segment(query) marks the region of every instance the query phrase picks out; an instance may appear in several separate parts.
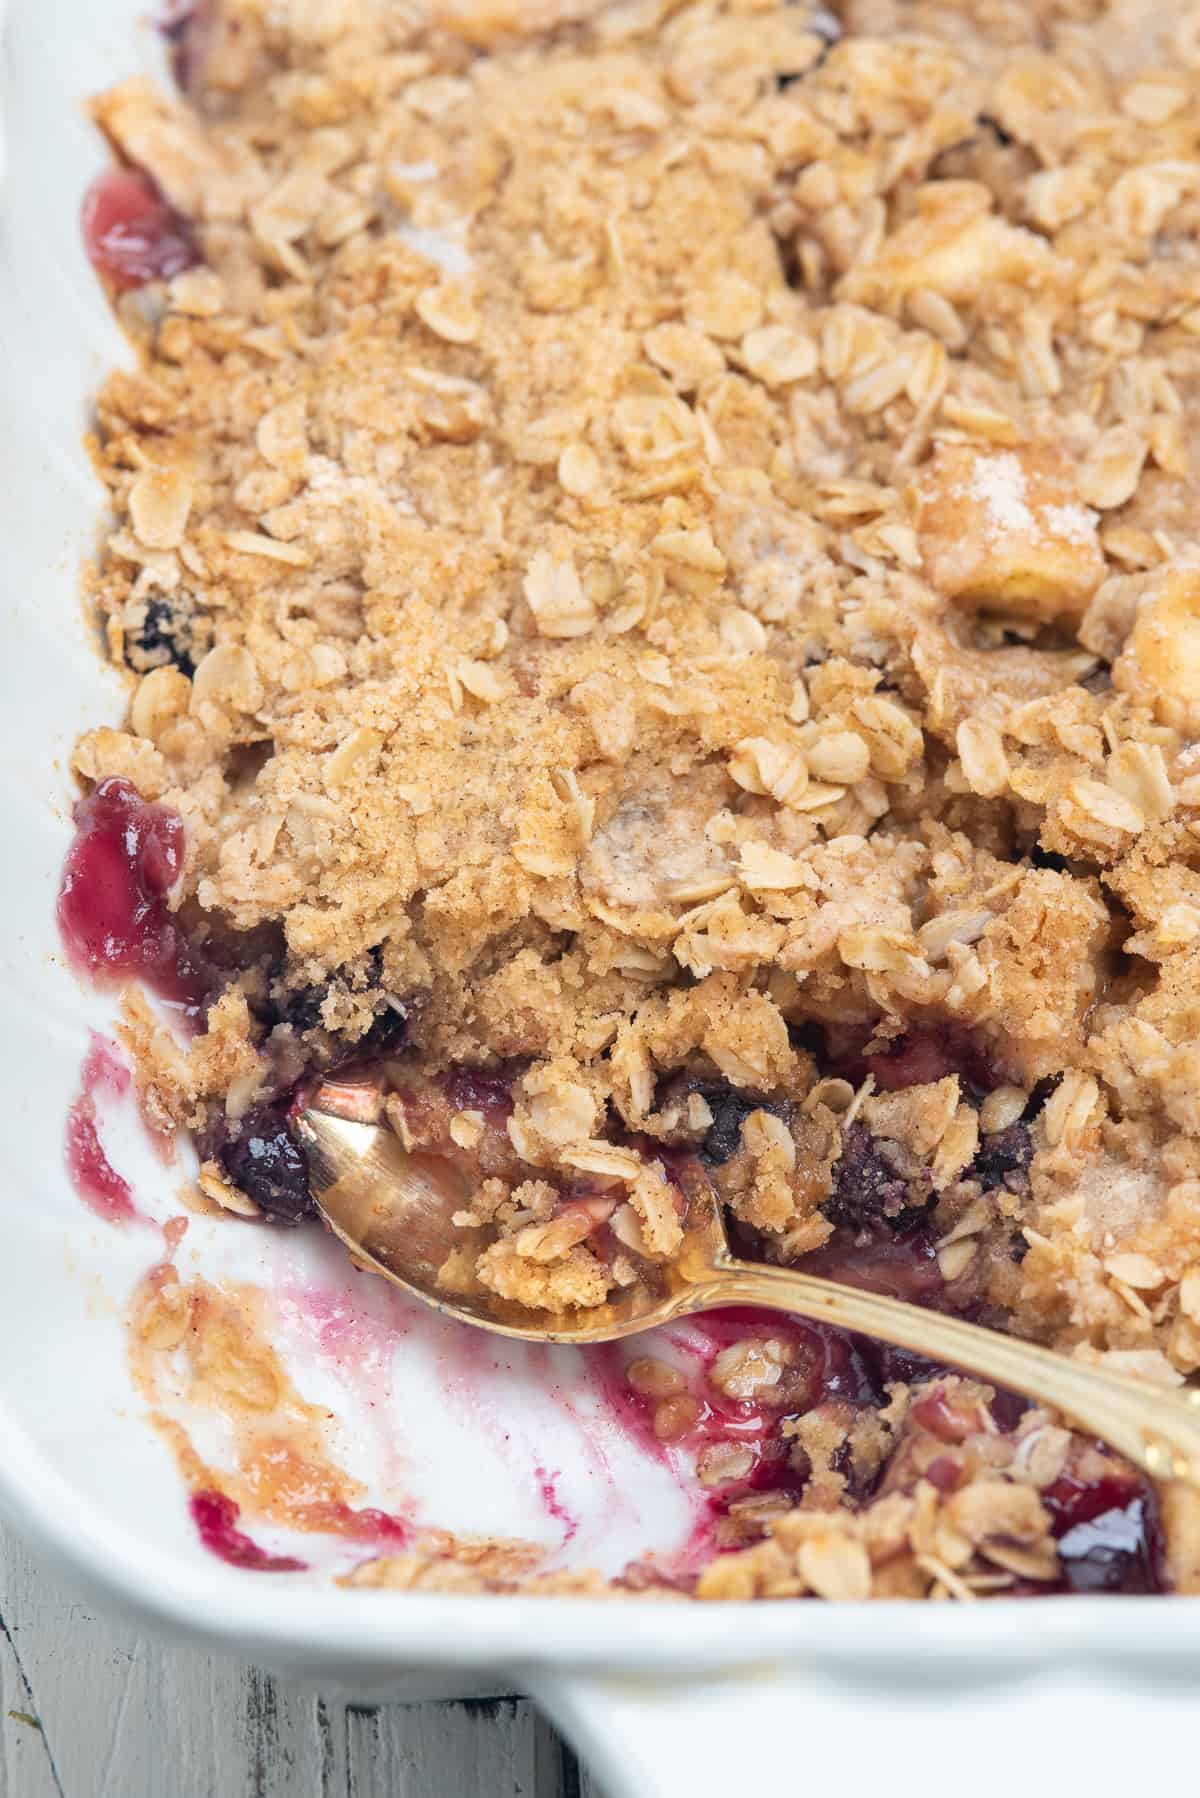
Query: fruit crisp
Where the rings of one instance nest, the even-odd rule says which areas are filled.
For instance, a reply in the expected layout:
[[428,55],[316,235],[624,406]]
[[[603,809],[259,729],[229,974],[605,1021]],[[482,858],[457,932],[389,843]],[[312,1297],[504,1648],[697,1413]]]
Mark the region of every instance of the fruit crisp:
[[[147,1115],[195,1136],[207,1198],[237,1213],[293,1223],[312,1209],[290,1112],[315,1079],[366,1068],[404,1142],[455,1162],[489,1246],[445,1270],[532,1308],[590,1307],[651,1274],[679,1245],[683,1161],[717,1188],[741,1248],[956,1312],[1170,1384],[1200,1370],[1200,480],[1189,418],[1200,402],[1200,5],[1120,0],[845,0],[831,11],[759,0],[204,1],[171,26],[179,93],[129,80],[92,106],[120,161],[87,197],[88,247],[140,356],[100,390],[92,449],[114,516],[88,583],[112,661],[130,671],[127,724],[83,735],[73,765],[87,788],[61,910],[77,960],[146,980],[192,1020],[186,1041],[136,992],[125,1013]],[[649,1357],[628,1374],[661,1439],[699,1447],[699,1476],[725,1506],[702,1596],[973,1593],[1200,1586],[1200,1523],[1185,1496],[1153,1493],[1110,1453],[976,1383],[859,1344],[759,1318],[716,1347],[703,1390]],[[489,1583],[411,1554],[369,1564],[367,1583]],[[757,1436],[715,1427],[739,1405],[768,1420]]]

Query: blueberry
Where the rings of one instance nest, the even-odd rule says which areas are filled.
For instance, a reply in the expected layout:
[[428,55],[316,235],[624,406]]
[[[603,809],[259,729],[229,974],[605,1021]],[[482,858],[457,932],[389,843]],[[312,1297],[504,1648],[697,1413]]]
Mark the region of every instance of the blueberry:
[[459,1066],[452,1069],[447,1079],[447,1096],[456,1110],[477,1109],[490,1119],[498,1119],[502,1125],[513,1109],[512,1078],[504,1072],[495,1073],[465,1066]]
[[125,643],[126,659],[131,667],[143,672],[158,666],[173,665],[190,678],[194,672],[195,662],[192,654],[194,623],[190,607],[181,603],[173,604],[164,597],[156,596],[147,601],[142,619],[127,629]]
[[[266,998],[256,1002],[256,1012],[268,1029],[288,1024],[298,1035],[323,1025],[322,1009],[331,991],[363,990],[357,979],[352,987],[346,978],[288,989],[279,974],[270,982]],[[383,994],[373,1021],[359,1037],[333,1033],[338,1052],[353,1056],[370,1053],[386,1053],[398,1047],[405,1038],[409,1012],[399,999]],[[371,952],[367,973],[369,985],[377,985],[381,977],[382,959],[378,950]]]
[[820,1208],[833,1225],[857,1231],[906,1219],[903,1214],[911,1211],[909,1189],[885,1160],[876,1141],[863,1125],[855,1123],[845,1132],[841,1156],[834,1170],[834,1189]]
[[1147,1593],[1161,1590],[1161,1522],[1154,1488],[1130,1467],[1109,1457],[1107,1467],[1096,1474],[1094,1454],[1088,1472],[1069,1459],[1065,1470],[1039,1494],[1050,1516],[1052,1533],[1057,1540],[1065,1590],[1075,1592]]
[[745,1119],[755,1110],[777,1111],[777,1107],[759,1096],[742,1092],[725,1085],[700,1085],[693,1088],[705,1099],[714,1120],[699,1147],[700,1158],[710,1166],[719,1166],[728,1161],[739,1148]]
[[854,1402],[880,1407],[886,1405],[889,1386],[900,1383],[912,1386],[941,1377],[946,1371],[944,1366],[914,1352],[882,1343],[872,1338],[855,1336],[848,1339],[853,1349],[853,1373],[858,1378],[839,1382],[843,1389],[840,1395]]
[[1029,1125],[1019,1121],[984,1138],[971,1169],[971,1176],[979,1181],[986,1191],[1003,1186],[1015,1191],[1023,1191],[1028,1187],[1027,1171],[1033,1158],[1034,1148]]
[[1152,1540],[1153,1531],[1146,1501],[1141,1495],[1123,1507],[1114,1507],[1068,1529],[1059,1539],[1058,1548],[1066,1587],[1073,1592],[1107,1592],[1142,1593],[1154,1591],[1157,1583]]
[[280,1222],[295,1223],[314,1212],[305,1155],[290,1133],[285,1113],[280,1106],[263,1105],[249,1112],[217,1148],[217,1158],[229,1179],[259,1205],[263,1212]]

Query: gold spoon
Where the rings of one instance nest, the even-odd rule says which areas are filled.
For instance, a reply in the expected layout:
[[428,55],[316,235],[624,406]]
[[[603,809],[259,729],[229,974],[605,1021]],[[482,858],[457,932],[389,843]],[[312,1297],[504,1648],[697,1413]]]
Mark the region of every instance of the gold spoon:
[[449,1316],[516,1339],[582,1344],[614,1340],[688,1315],[730,1305],[757,1305],[877,1338],[947,1366],[961,1368],[1046,1405],[1112,1446],[1156,1480],[1184,1480],[1200,1488],[1200,1389],[1172,1390],[1071,1359],[1039,1346],[901,1301],[782,1267],[741,1261],[730,1254],[720,1208],[706,1182],[697,1180],[689,1194],[682,1247],[672,1262],[656,1266],[657,1288],[641,1284],[588,1311],[537,1314],[479,1287],[465,1293],[439,1286],[438,1274],[452,1251],[484,1246],[489,1236],[453,1225],[452,1218],[468,1201],[465,1188],[455,1193],[455,1170],[442,1158],[407,1152],[390,1127],[309,1108],[296,1123],[308,1155],[311,1187],[320,1214],[364,1269],[372,1270]]

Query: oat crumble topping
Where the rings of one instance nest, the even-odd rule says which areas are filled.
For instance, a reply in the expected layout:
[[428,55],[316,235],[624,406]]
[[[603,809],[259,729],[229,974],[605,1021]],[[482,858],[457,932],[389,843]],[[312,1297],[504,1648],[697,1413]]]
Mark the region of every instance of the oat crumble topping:
[[[753,1252],[853,1276],[1174,1383],[1200,1370],[1200,567],[1193,416],[1200,400],[1200,5],[1125,0],[847,0],[832,13],[765,0],[432,0],[219,0],[181,29],[179,95],[133,79],[96,99],[94,118],[173,224],[167,279],[112,282],[141,363],[102,387],[92,448],[114,515],[89,583],[112,660],[131,671],[127,725],[83,735],[73,765],[87,784],[118,778],[184,819],[187,859],[168,901],[180,928],[217,971],[203,1030],[182,1047],[138,994],[125,1015],[149,1116],[201,1145],[200,1202],[251,1215],[287,1209],[244,1175],[246,1140],[276,1131],[297,1081],[365,1058],[380,1072],[382,1109],[406,1142],[444,1154],[463,1175],[463,1224],[491,1240],[443,1271],[534,1307],[590,1306],[647,1274],[679,1244],[678,1155],[705,1168]],[[1001,1428],[973,1382],[915,1378],[867,1418],[798,1411],[785,1427],[808,1482],[794,1503],[754,1512],[699,1577],[700,1596],[969,1594],[1059,1577],[1047,1491],[1093,1449],[1035,1410]],[[369,1563],[366,1584],[519,1584],[517,1562],[471,1571],[439,1553]],[[1168,1567],[1176,1588],[1200,1587],[1200,1505],[1163,1494]]]

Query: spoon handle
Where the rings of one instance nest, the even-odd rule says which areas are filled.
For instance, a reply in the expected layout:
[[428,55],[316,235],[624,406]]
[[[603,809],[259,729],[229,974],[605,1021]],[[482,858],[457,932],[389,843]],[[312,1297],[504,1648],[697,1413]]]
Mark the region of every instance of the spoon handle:
[[722,1258],[718,1279],[700,1282],[689,1309],[702,1310],[738,1303],[768,1307],[871,1336],[949,1366],[960,1368],[1056,1409],[1076,1425],[1107,1442],[1154,1479],[1183,1480],[1200,1488],[1200,1390],[1163,1388],[934,1311],[788,1269],[747,1264]]

